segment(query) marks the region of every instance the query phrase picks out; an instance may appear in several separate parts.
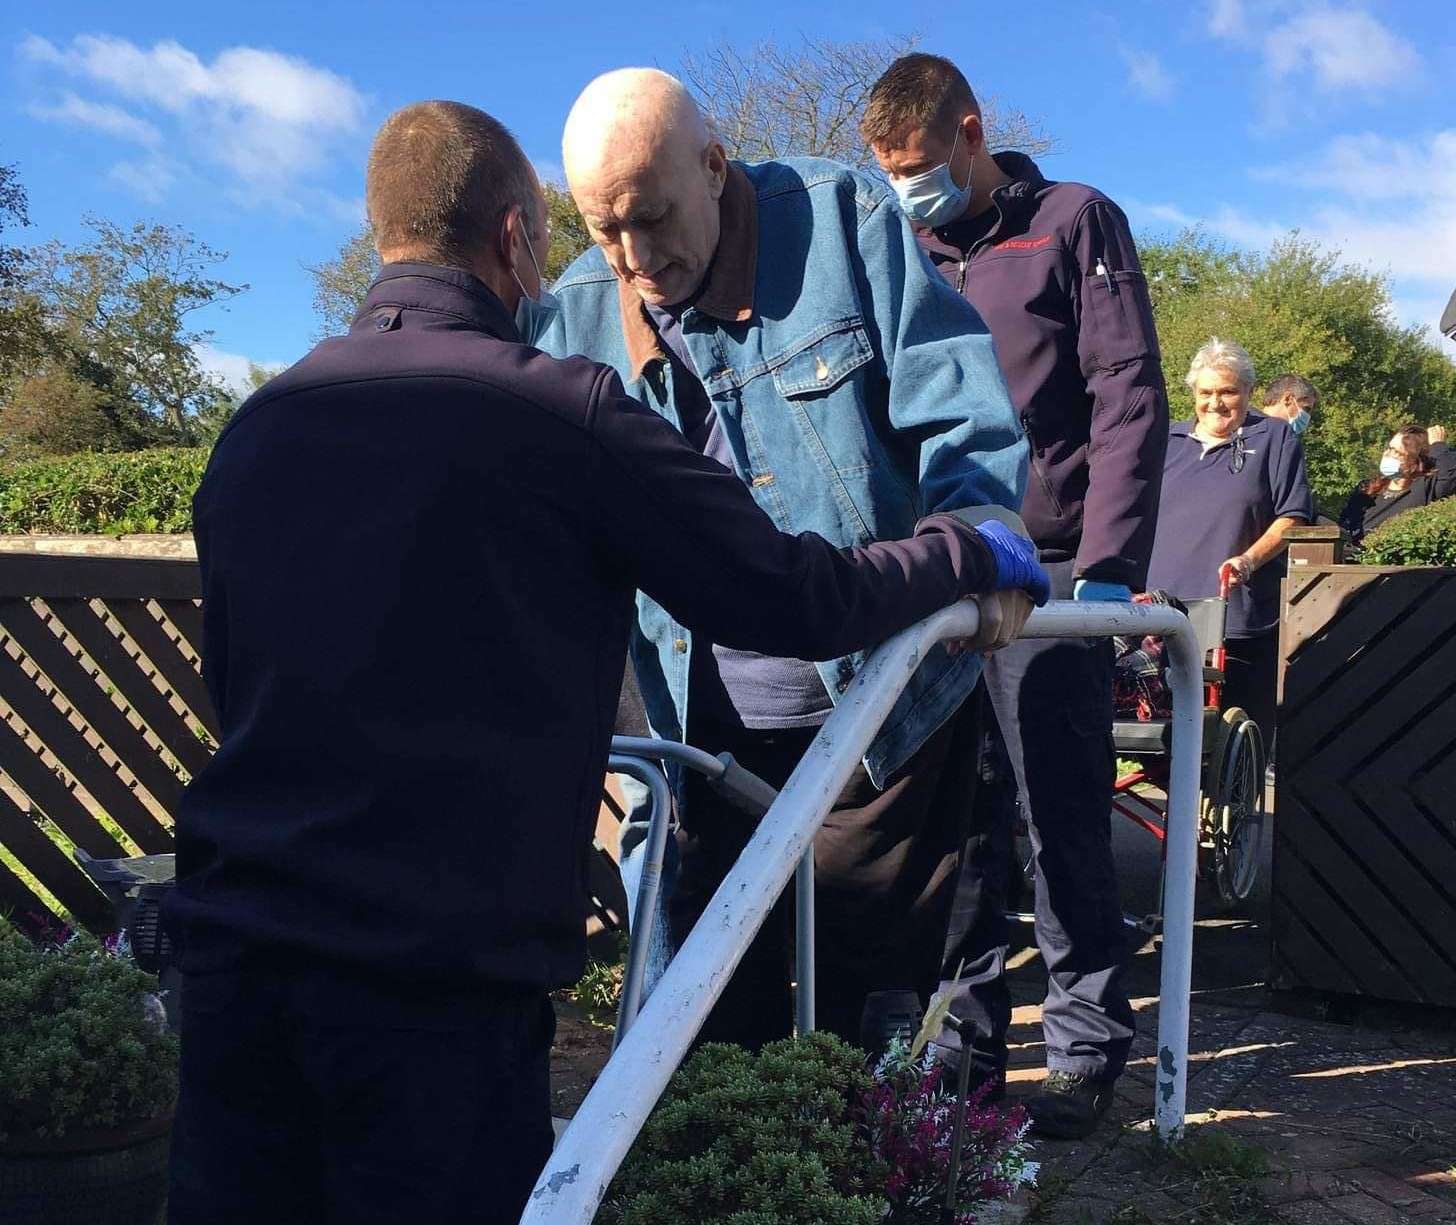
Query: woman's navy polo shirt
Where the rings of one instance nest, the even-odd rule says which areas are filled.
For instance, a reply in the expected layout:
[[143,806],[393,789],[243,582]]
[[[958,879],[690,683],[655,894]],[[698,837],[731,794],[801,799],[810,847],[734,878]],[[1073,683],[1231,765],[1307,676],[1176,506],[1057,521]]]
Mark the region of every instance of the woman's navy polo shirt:
[[[1192,435],[1193,421],[1177,422],[1170,430],[1158,524],[1147,584],[1187,599],[1218,595],[1218,566],[1248,549],[1277,518],[1288,516],[1308,522],[1314,514],[1301,443],[1285,422],[1250,410],[1235,437],[1204,450],[1204,444]],[[1284,568],[1276,559],[1255,572],[1250,583],[1231,592],[1226,633],[1230,638],[1247,637],[1272,629],[1279,622],[1280,578]]]

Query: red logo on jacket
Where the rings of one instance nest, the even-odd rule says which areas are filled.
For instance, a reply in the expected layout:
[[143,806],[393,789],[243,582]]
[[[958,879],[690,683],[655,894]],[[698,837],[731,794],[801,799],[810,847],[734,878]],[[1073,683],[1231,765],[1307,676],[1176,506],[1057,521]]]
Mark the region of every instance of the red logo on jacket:
[[1034,238],[1016,238],[1006,240],[996,245],[998,249],[1021,250],[1036,250],[1052,242],[1055,235],[1048,234]]

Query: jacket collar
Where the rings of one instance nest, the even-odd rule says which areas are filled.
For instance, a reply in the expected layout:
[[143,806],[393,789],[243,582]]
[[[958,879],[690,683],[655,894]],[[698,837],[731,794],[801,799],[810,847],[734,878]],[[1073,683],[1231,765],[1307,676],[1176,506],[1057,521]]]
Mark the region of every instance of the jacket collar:
[[357,328],[365,316],[387,308],[419,310],[449,315],[497,338],[517,342],[521,339],[513,318],[497,295],[472,273],[460,268],[416,262],[396,262],[384,266],[370,287],[354,323]]
[[[1246,413],[1241,429],[1245,436],[1262,435],[1269,423],[1269,418],[1251,407]],[[1173,423],[1169,428],[1170,436],[1191,437],[1202,445],[1202,441],[1192,434],[1197,418],[1186,418]],[[1232,442],[1232,436],[1211,445],[1208,450],[1216,450]]]
[[[1036,206],[1037,193],[1050,185],[1032,159],[1022,153],[1010,151],[992,155],[998,167],[1011,180],[992,190],[990,205],[995,211],[994,223],[974,245],[977,250],[1023,228]],[[954,235],[964,219],[957,220],[928,230],[917,226],[918,232],[931,234],[948,252],[956,246],[942,235]]]
[[[756,191],[741,166],[730,161],[723,193],[720,199],[720,238],[702,290],[693,304],[695,308],[723,322],[747,322],[753,315],[758,249],[758,227]],[[667,358],[639,294],[619,278],[617,285],[622,327],[632,381],[638,379],[649,362]]]

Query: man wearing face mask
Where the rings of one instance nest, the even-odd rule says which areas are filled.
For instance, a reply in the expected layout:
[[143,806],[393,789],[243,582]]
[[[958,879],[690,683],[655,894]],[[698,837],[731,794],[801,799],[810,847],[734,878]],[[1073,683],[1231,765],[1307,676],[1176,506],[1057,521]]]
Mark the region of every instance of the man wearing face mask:
[[1262,412],[1267,416],[1275,417],[1286,421],[1297,437],[1303,435],[1310,427],[1319,403],[1318,391],[1307,379],[1289,372],[1272,379],[1265,388]]
[[204,612],[203,672],[222,727],[220,750],[184,793],[177,821],[177,881],[165,914],[182,966],[180,1097],[172,1134],[171,1225],[352,1221],[389,1225],[505,1225],[516,1222],[552,1143],[548,1067],[554,1020],[547,992],[577,980],[585,963],[585,872],[638,589],[685,624],[735,648],[822,660],[856,652],[967,594],[1046,584],[1030,548],[1002,523],[973,528],[953,513],[906,520],[897,540],[841,549],[820,536],[781,534],[743,485],[625,393],[612,370],[582,359],[557,360],[523,344],[512,315],[529,322],[545,241],[545,204],[531,165],[501,123],[467,105],[427,101],[391,115],[371,148],[365,196],[383,267],[348,335],[328,339],[248,399],[220,436],[193,504]]
[[[1032,470],[1023,515],[1060,599],[1127,601],[1145,582],[1155,531],[1168,426],[1167,398],[1147,289],[1125,216],[1107,196],[1082,184],[1050,182],[1024,154],[989,152],[975,96],[954,63],[918,52],[897,60],[873,87],[860,130],[913,222],[922,247],[948,283],[974,305],[989,327],[1018,413],[1032,445]],[[1052,1136],[1085,1136],[1109,1103],[1133,1037],[1133,1016],[1121,980],[1125,951],[1109,820],[1115,761],[1110,735],[1112,650],[1108,640],[1018,642],[987,660],[986,684],[1017,780],[1036,855],[1036,933],[1050,979],[1044,1014],[1049,1076],[1028,1105],[1037,1131]],[[1002,970],[1007,934],[1001,911],[1011,813],[1001,811],[965,858],[946,974],[965,961],[966,977],[951,1011],[962,1018],[984,1008],[993,1036],[975,1051],[978,1075],[1001,1081],[1010,1008]],[[949,1063],[961,1058],[959,1039],[947,1026],[936,1047]]]
[[[988,336],[976,313],[933,274],[885,186],[836,163],[806,158],[748,164],[731,162],[681,82],[655,69],[623,69],[590,82],[573,107],[563,135],[563,161],[572,193],[596,245],[556,281],[562,323],[541,342],[550,352],[583,354],[616,367],[628,390],[739,479],[783,531],[815,531],[846,546],[892,536],[934,508],[1020,505],[1027,455]],[[938,978],[939,952],[974,780],[974,724],[959,717],[981,667],[979,655],[935,649],[917,672],[816,838],[818,1024],[846,1038],[876,1043],[882,1030],[865,1001],[879,991],[927,994]],[[648,593],[640,601],[634,661],[649,719],[656,733],[734,755],[777,787],[785,781],[863,661],[860,652],[817,663],[791,653],[750,651],[687,627]],[[669,933],[679,939],[691,928],[752,832],[752,823],[691,776],[681,788],[680,865],[664,879]],[[755,1047],[791,1031],[786,905],[743,959],[702,1035]]]

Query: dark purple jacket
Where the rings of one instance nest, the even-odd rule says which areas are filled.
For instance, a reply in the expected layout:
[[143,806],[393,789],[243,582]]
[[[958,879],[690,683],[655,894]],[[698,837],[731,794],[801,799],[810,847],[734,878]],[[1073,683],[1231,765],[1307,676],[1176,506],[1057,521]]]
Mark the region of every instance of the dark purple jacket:
[[177,826],[178,881],[166,913],[187,973],[279,962],[426,984],[511,983],[539,989],[575,981],[584,963],[585,873],[638,587],[713,641],[779,655],[819,659],[857,651],[990,582],[995,564],[982,538],[949,515],[927,517],[912,540],[841,551],[815,535],[781,535],[738,477],[703,457],[658,415],[626,396],[614,371],[583,359],[556,360],[523,345],[504,305],[470,273],[426,265],[386,266],[348,336],[330,339],[250,398],[221,436],[193,505],[204,596],[204,674],[222,725],[220,750],[184,793]]
[[1100,192],[1081,184],[1048,182],[1025,155],[1005,152],[995,159],[1013,181],[993,192],[994,225],[965,251],[954,241],[958,224],[918,233],[921,245],[948,281],[975,306],[992,333],[1009,391],[1032,443],[1032,469],[1021,514],[1046,561],[1076,560],[1076,576],[1143,588],[1154,537],[1168,424],[1167,396],[1146,284],[1124,213]]

